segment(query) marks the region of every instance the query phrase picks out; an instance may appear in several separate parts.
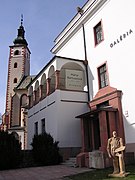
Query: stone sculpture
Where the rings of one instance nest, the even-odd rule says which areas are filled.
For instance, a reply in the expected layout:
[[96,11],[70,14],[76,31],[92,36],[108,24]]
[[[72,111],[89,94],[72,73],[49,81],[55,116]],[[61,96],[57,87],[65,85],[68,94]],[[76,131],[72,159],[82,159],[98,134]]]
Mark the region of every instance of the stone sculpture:
[[123,146],[123,142],[122,138],[118,137],[117,138],[117,134],[115,130],[114,132],[113,130],[112,137],[108,139],[107,150],[109,158],[112,158],[113,162],[114,171],[113,174],[109,174],[109,176],[114,177],[124,177],[128,175],[130,173],[126,173],[125,170],[125,165],[123,151],[125,150],[125,146]]

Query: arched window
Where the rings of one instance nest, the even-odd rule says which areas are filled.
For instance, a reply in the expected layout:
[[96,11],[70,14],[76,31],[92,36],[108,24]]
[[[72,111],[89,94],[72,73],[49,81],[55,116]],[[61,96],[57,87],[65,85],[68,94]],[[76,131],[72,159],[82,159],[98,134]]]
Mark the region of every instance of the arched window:
[[14,55],[19,55],[20,53],[19,49],[18,51],[17,49],[14,53]]
[[56,84],[55,79],[55,71],[54,66],[51,66],[48,73],[48,77],[50,78],[50,94],[54,92],[55,90],[55,82]]
[[23,94],[21,97],[21,106],[24,107],[28,104],[28,98],[26,94]]
[[37,104],[38,103],[40,99],[39,90],[39,81],[37,79],[35,86],[35,104]]
[[29,90],[29,107],[31,108],[33,105],[33,87],[31,86]]
[[46,97],[47,89],[46,76],[47,75],[43,74],[41,80],[41,97],[42,99]]
[[17,68],[17,62],[14,63],[14,68]]
[[14,78],[14,83],[17,83],[17,78]]

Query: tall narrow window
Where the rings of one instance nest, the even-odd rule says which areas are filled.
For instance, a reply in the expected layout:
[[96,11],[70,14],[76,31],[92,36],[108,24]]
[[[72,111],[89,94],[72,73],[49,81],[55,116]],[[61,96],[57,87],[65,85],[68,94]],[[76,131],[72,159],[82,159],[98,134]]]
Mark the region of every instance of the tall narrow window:
[[17,78],[14,78],[14,83],[17,83]]
[[14,68],[17,68],[17,62],[14,63]]
[[105,87],[108,86],[108,78],[107,73],[106,64],[104,64],[98,68],[98,73],[99,83],[99,87],[100,89]]
[[94,31],[95,45],[96,45],[103,41],[103,31],[101,21],[94,27]]
[[45,132],[45,118],[41,120],[41,129],[43,135]]
[[35,122],[35,135],[38,135],[38,122]]

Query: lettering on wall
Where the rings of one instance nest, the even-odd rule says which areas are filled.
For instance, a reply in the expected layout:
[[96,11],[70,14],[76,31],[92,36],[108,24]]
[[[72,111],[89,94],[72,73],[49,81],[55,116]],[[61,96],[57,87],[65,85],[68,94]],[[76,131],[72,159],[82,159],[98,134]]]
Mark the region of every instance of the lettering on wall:
[[119,43],[123,41],[124,41],[125,37],[126,38],[133,33],[132,29],[130,29],[130,30],[119,36],[119,38],[118,38],[113,42],[110,44],[111,49],[112,48]]
[[83,90],[83,72],[82,71],[74,70],[66,70],[66,89],[75,90]]

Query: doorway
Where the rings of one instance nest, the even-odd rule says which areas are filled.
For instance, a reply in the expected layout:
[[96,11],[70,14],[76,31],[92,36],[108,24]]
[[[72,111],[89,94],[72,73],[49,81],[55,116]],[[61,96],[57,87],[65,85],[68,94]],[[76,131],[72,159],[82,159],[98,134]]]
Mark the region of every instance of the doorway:
[[85,136],[84,140],[85,138],[85,143],[86,151],[88,151],[99,150],[99,149],[101,145],[100,135],[100,131],[99,122],[98,113],[94,114],[90,115],[91,116],[86,119],[84,119],[84,128]]

